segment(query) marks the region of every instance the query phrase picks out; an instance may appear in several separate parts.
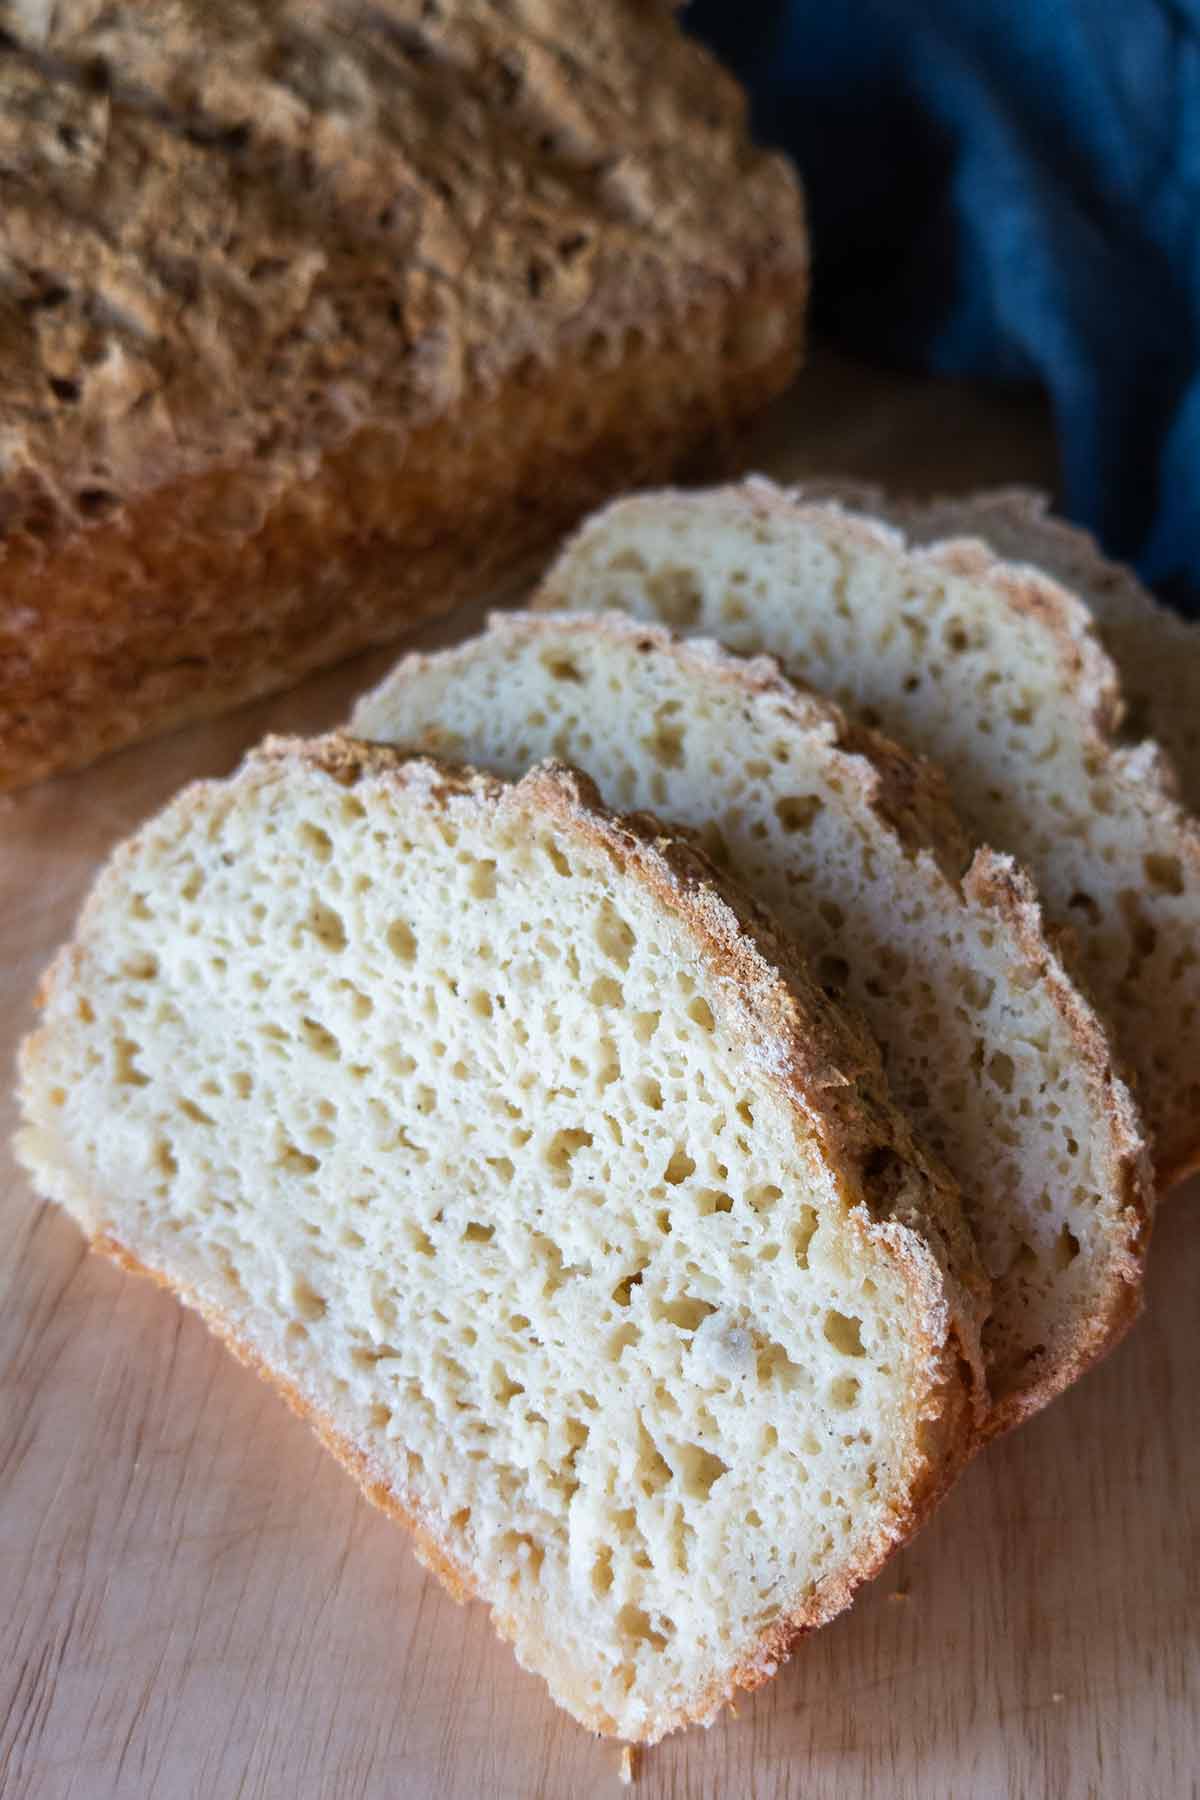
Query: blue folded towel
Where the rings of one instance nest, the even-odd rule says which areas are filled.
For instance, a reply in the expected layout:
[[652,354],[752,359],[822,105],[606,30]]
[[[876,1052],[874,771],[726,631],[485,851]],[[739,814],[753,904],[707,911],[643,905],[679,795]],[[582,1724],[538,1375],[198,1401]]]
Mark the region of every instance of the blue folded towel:
[[696,0],[684,17],[749,85],[758,132],[793,153],[808,189],[815,255],[814,319],[820,332],[860,354],[928,371],[1041,383],[1051,397],[1062,461],[1065,509],[1174,602],[1200,614],[1200,0],[724,0]]

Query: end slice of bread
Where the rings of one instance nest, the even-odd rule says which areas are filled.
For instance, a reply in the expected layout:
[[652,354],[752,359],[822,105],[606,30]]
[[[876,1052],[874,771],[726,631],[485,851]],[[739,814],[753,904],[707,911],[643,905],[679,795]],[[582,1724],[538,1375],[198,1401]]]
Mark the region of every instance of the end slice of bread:
[[337,738],[269,743],[229,781],[190,788],[111,859],[43,986],[41,1025],[23,1046],[21,1156],[41,1189],[67,1207],[98,1247],[163,1279],[304,1412],[374,1500],[412,1526],[423,1556],[456,1594],[482,1597],[521,1658],[580,1721],[597,1730],[647,1742],[768,1678],[799,1633],[832,1617],[928,1512],[972,1447],[979,1395],[976,1297],[954,1267],[953,1195],[886,1102],[874,1049],[695,852],[650,822],[613,819],[581,777],[550,768],[512,787]]
[[715,636],[742,653],[769,652],[792,675],[833,696],[863,720],[943,764],[958,812],[976,839],[1013,854],[1031,872],[1053,926],[1071,929],[1071,963],[1109,1023],[1152,1132],[1159,1181],[1170,1184],[1200,1162],[1200,826],[1179,806],[1167,757],[1155,743],[1121,744],[1121,683],[1085,604],[1038,570],[999,561],[980,542],[952,541],[911,549],[897,529],[833,503],[809,502],[758,478],[709,493],[663,492],[624,500],[594,516],[569,544],[543,583],[534,605],[547,610],[619,610]]
[[1045,494],[1015,487],[922,503],[901,502],[870,489],[848,502],[896,522],[915,544],[962,537],[978,539],[1007,561],[1034,565],[1080,598],[1091,613],[1100,641],[1119,671],[1125,712],[1120,727],[1121,740],[1129,745],[1148,737],[1166,749],[1179,782],[1179,795],[1192,814],[1200,813],[1200,627],[1158,602],[1130,568],[1105,557],[1091,534],[1051,514]]
[[891,1088],[919,1131],[949,1162],[994,1286],[993,1309],[984,1331],[992,1399],[989,1433],[1014,1424],[1053,1397],[1117,1340],[1137,1312],[1153,1187],[1149,1162],[1130,1094],[1114,1073],[1106,1035],[1047,941],[1029,883],[1008,857],[968,849],[937,771],[785,680],[767,658],[746,662],[701,639],[685,640],[617,616],[503,614],[478,638],[434,656],[409,655],[356,709],[351,728],[362,736],[461,758],[513,777],[546,755],[586,765],[610,805],[653,809],[695,830],[712,857],[737,875],[799,945],[828,989],[854,1002],[882,1045]]

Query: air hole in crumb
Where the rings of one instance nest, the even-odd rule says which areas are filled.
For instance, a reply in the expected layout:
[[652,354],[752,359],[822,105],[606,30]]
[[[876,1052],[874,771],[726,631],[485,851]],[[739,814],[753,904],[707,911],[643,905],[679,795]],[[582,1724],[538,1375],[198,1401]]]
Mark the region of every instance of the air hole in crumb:
[[490,1243],[494,1236],[494,1227],[480,1223],[476,1221],[470,1221],[463,1232],[464,1241],[476,1243]]
[[645,1263],[635,1271],[621,1278],[614,1288],[612,1294],[613,1300],[619,1305],[626,1307],[630,1306],[633,1288],[642,1284]]
[[321,1167],[319,1158],[302,1151],[293,1144],[286,1144],[278,1157],[279,1166],[295,1174],[306,1175],[314,1173]]
[[702,1299],[686,1296],[673,1301],[657,1303],[653,1310],[655,1317],[669,1322],[679,1330],[694,1333],[702,1322],[716,1312],[717,1308]]
[[481,859],[474,862],[469,883],[469,891],[475,899],[488,899],[494,897],[496,892],[496,862],[491,859]]
[[662,768],[679,769],[683,764],[684,726],[665,718],[657,718],[652,732],[643,739],[643,745]]
[[[149,1084],[149,1078],[137,1064],[136,1059],[141,1047],[132,1039],[120,1037],[115,1040],[114,1049],[115,1068],[114,1074],[116,1082],[120,1085],[144,1087]],[[205,1121],[212,1124],[211,1118]]]
[[1150,888],[1176,897],[1184,892],[1184,881],[1182,865],[1178,857],[1150,853],[1144,857],[1144,868]]
[[730,1213],[733,1209],[733,1200],[730,1194],[722,1190],[712,1189],[702,1189],[696,1196],[697,1212],[702,1218],[720,1213]]
[[602,902],[595,924],[595,940],[599,949],[622,969],[628,968],[635,940],[634,932],[607,899]]
[[[669,1636],[653,1628],[649,1616],[641,1609],[628,1602],[617,1615],[616,1624],[623,1637],[634,1642],[646,1642],[656,1651],[665,1650]],[[628,1672],[631,1678],[628,1684],[631,1688],[637,1673],[631,1668]],[[662,1621],[668,1626],[670,1621]]]
[[802,1268],[809,1267],[809,1249],[817,1228],[818,1222],[815,1210],[804,1204],[800,1209],[800,1216],[792,1231],[792,1244],[796,1262]]
[[563,653],[547,652],[541,656],[542,665],[554,680],[576,683],[582,682],[583,677],[576,663]]
[[292,1303],[300,1318],[309,1323],[320,1320],[326,1315],[327,1307],[325,1299],[313,1289],[306,1279],[299,1277],[294,1281],[293,1288]]
[[336,910],[314,897],[310,905],[307,922],[312,933],[326,949],[339,952],[345,949],[348,939],[344,922]]
[[664,1100],[661,1085],[655,1077],[639,1077],[635,1084],[636,1093],[642,1104],[655,1111],[663,1110]]
[[771,1183],[755,1184],[747,1190],[746,1201],[753,1211],[760,1214],[770,1213],[782,1196],[782,1189]]
[[775,809],[776,815],[783,830],[790,833],[808,830],[825,803],[817,796],[813,795],[783,796],[776,803]]
[[684,1492],[694,1498],[707,1500],[715,1483],[729,1472],[729,1465],[699,1445],[681,1445],[679,1449],[680,1473]]
[[572,1159],[580,1149],[590,1147],[593,1142],[593,1135],[586,1130],[571,1128],[557,1131],[548,1144],[545,1155],[546,1164],[557,1173],[565,1175],[569,1174]]
[[610,1591],[613,1585],[612,1552],[608,1546],[601,1546],[597,1551],[591,1571],[591,1584],[594,1594],[598,1597],[602,1597]]
[[328,833],[321,828],[305,821],[300,827],[298,834],[302,845],[315,859],[322,863],[331,861],[333,850],[332,841]]
[[699,619],[703,602],[702,591],[694,571],[682,566],[666,566],[647,577],[646,586],[654,607],[654,613],[666,623],[677,628],[685,628],[695,624]]
[[614,977],[601,976],[593,982],[589,991],[589,998],[592,1004],[601,1007],[620,1007],[623,1003],[623,987]]
[[675,1148],[663,1172],[663,1179],[670,1185],[679,1185],[695,1172],[696,1164],[693,1158],[679,1146]]
[[215,1123],[214,1119],[194,1102],[186,1097],[182,1097],[178,1103],[179,1110],[194,1123],[212,1127]]
[[323,1059],[338,1061],[341,1056],[341,1049],[338,1039],[317,1021],[305,1015],[301,1020],[301,1034],[307,1046]]
[[987,1069],[990,1079],[1007,1095],[1012,1092],[1015,1075],[1015,1065],[1012,1057],[1003,1051],[996,1051],[987,1064]]
[[416,941],[414,933],[406,921],[397,919],[392,922],[386,933],[386,941],[389,949],[402,963],[411,964],[416,958]]
[[710,1033],[715,1030],[715,1022],[713,1014],[709,1005],[703,997],[697,996],[688,1006],[687,1011],[690,1018],[706,1032]]
[[832,1308],[826,1315],[823,1324],[823,1333],[827,1341],[843,1355],[857,1357],[865,1354],[861,1333],[861,1321],[858,1317],[846,1315]]
[[1059,1233],[1055,1246],[1055,1266],[1060,1271],[1068,1267],[1078,1255],[1080,1250],[1079,1240],[1065,1224]]
[[861,1385],[857,1378],[850,1376],[839,1376],[830,1384],[829,1397],[831,1405],[838,1410],[851,1410],[857,1405],[861,1389]]

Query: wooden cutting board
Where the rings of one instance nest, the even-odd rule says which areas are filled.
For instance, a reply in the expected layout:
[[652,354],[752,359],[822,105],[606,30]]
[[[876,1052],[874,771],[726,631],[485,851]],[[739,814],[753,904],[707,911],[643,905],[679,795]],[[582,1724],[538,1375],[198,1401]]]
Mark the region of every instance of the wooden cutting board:
[[[66,1219],[34,1197],[7,1157],[12,1105],[2,1098],[0,1120],[0,1796],[54,1800],[249,1796],[349,1800],[617,1795],[618,1752],[566,1719],[493,1637],[482,1607],[457,1608],[412,1558],[403,1535],[370,1508],[301,1424],[167,1296],[91,1257]],[[843,1620],[801,1647],[781,1677],[709,1731],[691,1731],[640,1758],[640,1800],[679,1797],[1129,1796],[1147,1800],[1200,1793],[1200,1189],[1167,1205],[1157,1233],[1147,1315],[1127,1344],[1067,1398],[977,1462],[929,1528]],[[391,660],[385,653],[300,690],[0,804],[0,1027],[6,1076],[39,970],[69,928],[82,892],[107,848],[189,777],[225,772],[265,729],[316,730],[343,718],[350,698]],[[764,424],[749,463],[781,475],[839,471],[925,489],[1054,477],[1046,421],[1033,405],[952,386],[892,380],[823,360]]]

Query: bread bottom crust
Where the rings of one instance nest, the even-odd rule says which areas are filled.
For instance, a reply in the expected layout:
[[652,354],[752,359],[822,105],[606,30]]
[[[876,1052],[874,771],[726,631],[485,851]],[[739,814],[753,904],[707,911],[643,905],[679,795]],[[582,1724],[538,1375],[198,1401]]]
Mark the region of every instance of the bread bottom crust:
[[239,525],[258,506],[252,477],[242,468],[218,471],[164,488],[57,548],[24,538],[0,549],[0,790],[85,764],[120,747],[286,687],[313,670],[400,635],[487,590],[551,543],[590,508],[623,488],[677,474],[702,447],[710,452],[784,387],[795,371],[804,295],[798,279],[773,276],[708,296],[673,327],[598,339],[555,367],[523,364],[490,396],[471,397],[442,419],[404,437],[379,426],[365,428],[272,500],[263,517]]

